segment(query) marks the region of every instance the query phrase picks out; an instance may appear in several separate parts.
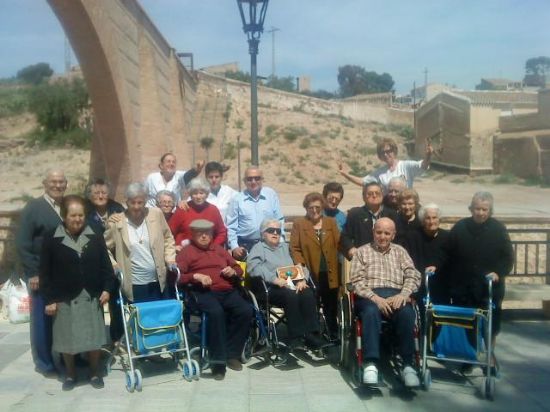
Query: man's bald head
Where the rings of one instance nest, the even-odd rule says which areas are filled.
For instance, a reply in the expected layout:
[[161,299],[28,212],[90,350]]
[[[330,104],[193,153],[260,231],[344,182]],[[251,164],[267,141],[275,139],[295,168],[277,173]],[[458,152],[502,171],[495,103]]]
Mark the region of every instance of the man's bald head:
[[44,188],[46,194],[52,198],[57,203],[59,203],[63,197],[64,194],[67,187],[67,181],[64,172],[60,170],[52,169],[47,172],[47,173],[43,181]]
[[373,228],[373,233],[374,243],[377,249],[381,251],[386,251],[389,247],[395,236],[396,230],[395,223],[389,218],[384,217],[377,220]]

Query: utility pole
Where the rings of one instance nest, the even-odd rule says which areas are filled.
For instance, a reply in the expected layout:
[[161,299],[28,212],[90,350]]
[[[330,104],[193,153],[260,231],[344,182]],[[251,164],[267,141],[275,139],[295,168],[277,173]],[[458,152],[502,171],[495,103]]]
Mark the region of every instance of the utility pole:
[[275,55],[275,32],[280,31],[280,29],[275,27],[271,26],[271,29],[266,32],[271,33],[272,39],[272,75],[271,73],[272,79],[274,79],[276,74]]
[[428,69],[426,68],[425,67],[424,74],[425,75],[424,80],[425,92],[424,101],[425,103],[428,99]]

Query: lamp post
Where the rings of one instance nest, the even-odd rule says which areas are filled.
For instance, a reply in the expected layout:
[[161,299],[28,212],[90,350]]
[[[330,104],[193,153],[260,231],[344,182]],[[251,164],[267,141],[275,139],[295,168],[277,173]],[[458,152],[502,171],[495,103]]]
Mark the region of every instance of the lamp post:
[[255,165],[259,165],[258,134],[257,109],[257,65],[256,60],[261,33],[263,32],[263,26],[269,0],[237,0],[237,2],[243,26],[243,30],[247,36],[249,47],[249,53],[251,57],[251,151],[251,162]]

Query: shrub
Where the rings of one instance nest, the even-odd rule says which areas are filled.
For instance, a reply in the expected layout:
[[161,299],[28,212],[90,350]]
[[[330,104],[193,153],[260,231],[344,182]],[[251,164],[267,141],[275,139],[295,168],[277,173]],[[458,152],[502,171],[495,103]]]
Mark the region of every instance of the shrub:
[[237,149],[235,144],[231,143],[226,143],[224,146],[224,159],[232,160],[236,158],[237,156]]
[[63,80],[50,84],[42,84],[32,89],[29,95],[29,110],[35,114],[38,122],[45,130],[51,134],[59,131],[68,131],[79,127],[79,119],[82,114],[89,106],[89,100],[87,90],[84,82],[80,79],[75,79],[72,81]]
[[304,138],[300,141],[299,148],[304,150],[305,149],[309,148],[311,145],[311,141],[308,137]]
[[18,87],[11,87],[9,88],[0,88],[0,118],[2,118],[22,114],[27,110],[28,106],[28,88]]
[[235,127],[238,129],[243,129],[244,122],[245,121],[241,119],[237,119],[235,122]]
[[286,126],[283,132],[283,137],[289,142],[293,142],[299,137],[308,134],[308,130],[305,128],[301,126]]
[[90,132],[84,129],[76,128],[65,131],[56,131],[38,130],[30,134],[28,138],[42,146],[50,146],[59,147],[68,146],[83,149],[90,149],[91,145],[91,138],[92,136]]
[[265,130],[265,134],[267,137],[271,137],[274,133],[277,130],[278,126],[273,124],[270,124],[266,126]]

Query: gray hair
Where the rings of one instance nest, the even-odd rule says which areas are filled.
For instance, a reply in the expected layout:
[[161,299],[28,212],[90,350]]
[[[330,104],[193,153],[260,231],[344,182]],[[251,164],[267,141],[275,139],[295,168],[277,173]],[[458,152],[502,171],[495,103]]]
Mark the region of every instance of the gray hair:
[[175,195],[172,191],[166,190],[161,190],[157,192],[156,197],[156,203],[159,204],[160,202],[160,198],[163,196],[169,196],[175,204],[176,203],[176,199]]
[[407,189],[407,182],[404,177],[400,176],[393,176],[389,181],[387,187],[388,187],[393,183],[398,183],[402,185],[404,190],[406,187]]
[[61,176],[67,183],[67,179],[63,170],[59,169],[49,169],[46,173],[42,181],[42,183],[44,183],[48,180],[54,175],[58,175]]
[[199,177],[193,179],[188,183],[187,187],[187,191],[191,194],[196,191],[200,190],[206,192],[208,195],[210,192],[210,187],[207,182],[203,179]]
[[130,183],[127,187],[125,193],[126,199],[132,199],[141,196],[145,197],[147,200],[147,192],[144,185],[143,184],[138,182],[133,182],[135,183]]
[[425,215],[428,210],[434,210],[436,213],[438,218],[441,218],[442,214],[440,207],[435,203],[428,203],[420,208],[418,212],[418,217],[420,222],[424,222]]
[[263,233],[271,224],[276,223],[280,229],[281,227],[281,221],[277,219],[267,218],[262,221],[260,228],[260,232]]
[[473,207],[475,202],[478,201],[485,202],[489,202],[490,205],[489,216],[492,216],[493,212],[494,199],[492,194],[490,192],[486,191],[478,191],[473,195],[469,208],[471,211]]
[[111,186],[109,182],[105,180],[100,178],[95,178],[97,179],[94,179],[88,183],[85,189],[85,197],[89,199],[91,199],[92,194],[92,190],[94,186],[106,186],[107,190],[108,197],[112,196],[111,195]]

